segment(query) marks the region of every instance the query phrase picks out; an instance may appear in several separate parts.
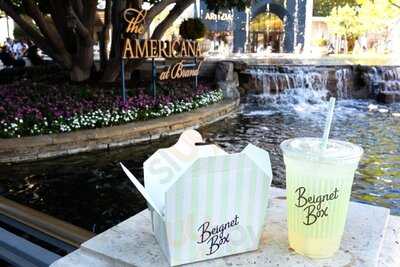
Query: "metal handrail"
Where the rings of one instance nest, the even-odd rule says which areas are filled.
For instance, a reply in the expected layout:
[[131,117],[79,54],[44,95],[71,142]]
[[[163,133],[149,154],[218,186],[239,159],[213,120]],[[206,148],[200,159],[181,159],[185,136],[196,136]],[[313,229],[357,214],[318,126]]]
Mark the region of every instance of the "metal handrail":
[[34,229],[44,233],[54,238],[62,241],[70,245],[78,248],[81,244],[95,236],[95,234],[86,230],[71,224],[48,215],[30,208],[17,203],[4,197],[0,197],[0,214],[2,214]]

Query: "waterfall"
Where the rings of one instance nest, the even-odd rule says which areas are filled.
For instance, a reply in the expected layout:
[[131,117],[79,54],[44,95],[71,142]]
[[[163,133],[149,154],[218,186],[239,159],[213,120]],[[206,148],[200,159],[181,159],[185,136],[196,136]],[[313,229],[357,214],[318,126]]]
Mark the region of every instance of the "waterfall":
[[351,98],[351,89],[349,83],[350,80],[352,79],[351,74],[352,74],[350,69],[344,68],[343,69],[339,69],[335,71],[335,76],[337,83],[337,97],[340,99],[347,99]]
[[364,73],[363,77],[366,84],[369,90],[373,95],[386,94],[400,94],[400,67],[387,67],[389,66],[381,67],[375,66],[373,67],[369,67]]
[[315,68],[307,66],[303,67],[287,67],[265,66],[259,66],[255,67],[253,66],[248,71],[252,78],[254,83],[253,85],[258,89],[258,91],[265,95],[279,94],[287,90],[300,89],[307,89],[317,91],[326,90],[328,78],[328,71],[322,70],[316,70]]
[[260,107],[262,111],[254,111],[264,113],[264,106],[274,107],[280,109],[284,106],[293,108],[297,112],[300,110],[308,110],[314,104],[323,104],[328,94],[327,86],[328,80],[328,71],[324,69],[320,69],[310,66],[285,66],[262,65],[258,66],[252,66],[247,71],[250,76],[252,81],[251,86],[255,86],[255,90],[259,94],[249,94],[247,98],[247,104],[254,108],[254,105]]

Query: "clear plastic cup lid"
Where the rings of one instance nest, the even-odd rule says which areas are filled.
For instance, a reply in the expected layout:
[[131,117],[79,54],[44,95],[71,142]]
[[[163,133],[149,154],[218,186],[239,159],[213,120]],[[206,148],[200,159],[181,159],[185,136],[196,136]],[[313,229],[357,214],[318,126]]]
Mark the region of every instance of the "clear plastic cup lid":
[[348,142],[330,139],[329,139],[327,147],[324,151],[321,148],[322,138],[294,138],[282,142],[280,146],[283,152],[285,157],[292,157],[318,161],[331,162],[333,163],[337,161],[359,161],[363,153],[363,149],[359,146]]

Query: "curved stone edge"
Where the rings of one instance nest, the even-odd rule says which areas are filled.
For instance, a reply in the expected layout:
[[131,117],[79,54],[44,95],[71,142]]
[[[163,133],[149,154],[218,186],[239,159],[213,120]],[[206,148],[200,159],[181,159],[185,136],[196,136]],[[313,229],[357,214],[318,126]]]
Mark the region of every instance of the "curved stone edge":
[[239,107],[240,99],[230,99],[191,111],[151,120],[134,122],[118,126],[78,131],[69,133],[7,139],[0,139],[0,163],[12,163],[49,158],[111,148],[134,144],[146,141],[156,140],[163,136],[174,135],[182,132],[187,129],[195,129],[218,121],[235,114]]

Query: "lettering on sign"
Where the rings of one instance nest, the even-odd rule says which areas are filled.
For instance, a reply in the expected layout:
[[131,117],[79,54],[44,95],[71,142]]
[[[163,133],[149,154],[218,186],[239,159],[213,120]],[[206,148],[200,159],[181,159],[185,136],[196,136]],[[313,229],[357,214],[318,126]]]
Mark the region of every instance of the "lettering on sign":
[[225,13],[223,13],[221,12],[217,14],[213,12],[207,12],[205,16],[205,20],[211,20],[216,21],[214,20],[227,21],[233,21],[233,14]]
[[159,79],[161,80],[176,79],[194,77],[198,76],[202,62],[198,64],[197,68],[193,69],[188,69],[184,68],[184,66],[183,61],[180,62],[174,65],[168,67],[166,71],[163,71],[160,75]]
[[234,219],[228,222],[223,224],[210,227],[210,222],[205,222],[198,228],[198,232],[200,232],[200,236],[199,241],[197,241],[198,244],[202,244],[206,243],[209,247],[207,255],[211,255],[215,253],[220,249],[222,245],[228,244],[230,241],[230,234],[226,232],[228,229],[239,225],[239,219],[238,215],[235,215]]
[[123,52],[123,58],[126,59],[153,58],[192,58],[201,57],[202,55],[201,45],[198,42],[185,40],[176,40],[172,41],[154,40],[126,39],[125,42]]
[[305,211],[305,219],[303,222],[304,225],[311,225],[315,223],[320,219],[328,216],[328,207],[323,205],[323,204],[334,200],[339,198],[339,191],[336,187],[331,193],[319,195],[306,195],[306,187],[300,187],[295,190],[295,194],[297,195],[297,200],[295,204],[296,207],[301,208]]
[[[200,43],[196,41],[184,40],[171,40],[139,39],[135,37],[129,37],[124,40],[122,54],[124,59],[134,59],[157,58],[177,58],[181,59],[190,58],[197,58],[202,56],[202,48]],[[135,34],[136,35],[142,35],[146,32],[145,23],[147,12],[146,10],[140,10],[129,8],[124,11],[123,16],[124,19],[127,23],[126,32]],[[160,80],[175,79],[193,77],[197,77],[201,66],[201,62],[193,69],[188,69],[184,67],[183,60],[177,63],[168,67],[167,70],[162,72],[159,77]]]
[[147,14],[147,10],[139,10],[141,11],[131,8],[125,10],[123,16],[125,20],[128,24],[126,31],[128,33],[140,34],[139,35],[146,33],[145,32],[144,22]]

